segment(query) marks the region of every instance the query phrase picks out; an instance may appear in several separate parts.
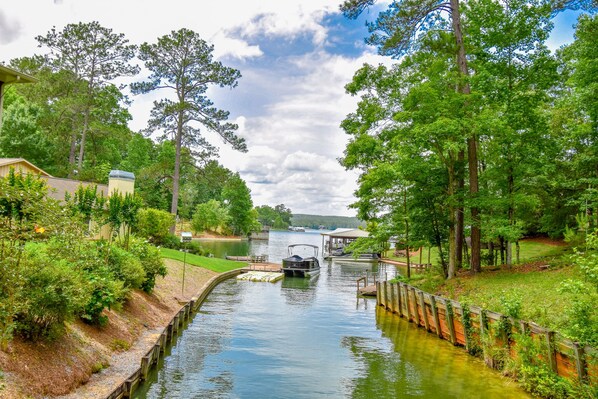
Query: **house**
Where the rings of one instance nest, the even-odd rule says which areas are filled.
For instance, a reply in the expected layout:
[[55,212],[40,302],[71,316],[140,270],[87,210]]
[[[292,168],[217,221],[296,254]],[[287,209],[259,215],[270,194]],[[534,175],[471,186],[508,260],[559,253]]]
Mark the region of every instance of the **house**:
[[98,194],[102,194],[108,198],[115,190],[122,194],[132,194],[134,190],[135,177],[133,173],[119,170],[112,170],[109,175],[109,180],[108,185],[70,179],[53,177],[42,169],[22,158],[0,158],[0,177],[6,177],[9,173],[10,169],[14,169],[17,172],[23,174],[31,173],[39,176],[47,182],[50,197],[61,201],[65,199],[65,193],[73,194],[80,186],[86,187],[89,186],[97,186]]
[[[134,189],[135,177],[133,173],[119,170],[112,170],[109,175],[109,180],[108,184],[100,184],[63,178],[57,178],[52,176],[40,168],[22,158],[0,158],[0,178],[7,176],[12,168],[18,173],[25,174],[29,173],[38,175],[45,180],[49,189],[48,196],[60,201],[64,201],[66,193],[74,194],[79,187],[96,186],[98,195],[102,194],[105,197],[109,197],[112,193],[117,192],[121,194],[134,194]],[[98,237],[108,237],[109,233],[108,226],[102,226]],[[89,229],[93,229],[92,224]]]

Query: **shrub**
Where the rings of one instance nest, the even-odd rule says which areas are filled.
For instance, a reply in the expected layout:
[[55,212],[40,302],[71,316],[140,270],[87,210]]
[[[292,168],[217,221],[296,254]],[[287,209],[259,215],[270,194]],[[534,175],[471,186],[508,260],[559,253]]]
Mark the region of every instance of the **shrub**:
[[143,208],[138,211],[138,218],[136,226],[136,234],[141,237],[146,238],[152,243],[158,245],[162,244],[169,234],[169,229],[174,223],[174,218],[171,213],[156,209],[150,208]]
[[88,323],[92,324],[105,325],[108,320],[106,316],[102,314],[104,309],[109,309],[113,306],[120,303],[125,299],[127,291],[124,287],[124,283],[120,280],[116,280],[109,270],[104,267],[88,272],[87,276],[91,289],[91,296],[80,315],[81,319]]
[[180,238],[173,234],[169,234],[165,237],[164,238],[162,243],[161,243],[163,247],[177,250],[181,249],[182,245]]
[[141,288],[142,285],[145,279],[145,271],[140,261],[136,256],[117,246],[112,246],[107,248],[108,252],[107,257],[108,267],[115,277],[123,282],[125,288]]
[[155,281],[157,274],[163,277],[167,274],[167,270],[163,261],[157,248],[139,239],[132,239],[130,246],[130,252],[139,259],[145,272],[144,280],[141,286],[141,289],[148,293],[152,291],[155,285]]
[[77,313],[81,311],[89,300],[90,294],[89,286],[81,274],[72,269],[66,260],[53,260],[47,257],[40,245],[29,245],[24,255],[24,275],[25,283],[21,295],[26,301],[26,308],[17,315],[17,331],[25,337],[35,339],[54,336],[59,330],[65,321],[71,318]]

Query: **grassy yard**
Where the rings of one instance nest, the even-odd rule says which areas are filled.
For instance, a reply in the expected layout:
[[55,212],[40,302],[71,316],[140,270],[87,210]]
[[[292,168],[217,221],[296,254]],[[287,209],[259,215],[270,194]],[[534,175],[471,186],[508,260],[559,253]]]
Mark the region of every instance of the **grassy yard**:
[[521,318],[555,330],[564,330],[567,322],[566,311],[573,302],[575,294],[559,290],[562,282],[571,279],[581,279],[578,266],[567,266],[556,269],[536,269],[531,271],[527,268],[502,269],[497,271],[486,271],[477,276],[465,275],[446,282],[436,289],[442,294],[459,301],[480,306],[486,309],[508,314],[508,307],[520,303],[521,307],[520,312]]
[[[414,273],[409,283],[426,291],[435,293],[490,310],[505,314],[509,313],[508,308],[519,307],[520,318],[557,331],[567,331],[568,316],[567,312],[575,301],[577,294],[560,289],[566,280],[582,280],[578,266],[572,266],[566,255],[569,251],[568,247],[540,240],[525,240],[520,243],[520,263],[512,266],[484,267],[480,275],[472,275],[466,270],[461,270],[456,278],[446,281],[434,270],[420,274]],[[434,247],[431,254],[432,262],[436,266],[438,255]],[[427,247],[423,253],[423,262],[427,263]],[[412,261],[419,263],[419,254],[412,256]],[[402,260],[406,259],[394,257],[393,259]]]
[[[186,258],[186,262],[189,264],[210,270],[221,273],[247,266],[247,263],[243,262],[230,261],[225,259],[205,257],[187,253]],[[177,250],[165,248],[161,248],[160,251],[162,257],[177,260],[183,262],[185,253]]]
[[[559,257],[566,251],[568,247],[560,245],[553,245],[531,239],[520,241],[520,263],[525,263],[531,261],[535,261],[542,258],[546,259],[555,257]],[[440,265],[438,248],[433,246],[430,250],[430,257],[432,265]],[[390,250],[385,254],[389,259],[406,262],[406,257],[398,257],[393,255],[394,250]],[[422,263],[428,263],[428,248],[424,247],[422,255]],[[420,259],[419,252],[414,254],[412,253],[410,261],[412,263],[419,263]],[[513,263],[516,259],[515,250],[515,245],[513,245]],[[482,257],[487,256],[488,250],[482,250]],[[494,255],[500,257],[500,254],[497,250]],[[449,250],[447,248],[442,250]]]

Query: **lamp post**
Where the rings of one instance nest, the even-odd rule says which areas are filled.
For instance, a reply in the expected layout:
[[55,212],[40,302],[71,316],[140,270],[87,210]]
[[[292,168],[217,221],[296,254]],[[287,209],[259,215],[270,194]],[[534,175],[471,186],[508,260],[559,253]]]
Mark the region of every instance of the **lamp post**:
[[190,232],[181,232],[181,241],[184,245],[183,251],[184,253],[184,264],[182,280],[182,286],[181,293],[184,297],[185,274],[186,268],[186,263],[187,245],[186,243],[190,242],[192,239],[192,233]]

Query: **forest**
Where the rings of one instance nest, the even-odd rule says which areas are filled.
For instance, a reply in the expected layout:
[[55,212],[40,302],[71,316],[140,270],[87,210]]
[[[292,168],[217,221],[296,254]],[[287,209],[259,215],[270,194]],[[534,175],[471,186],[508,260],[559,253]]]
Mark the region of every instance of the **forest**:
[[[225,66],[212,58],[213,47],[191,30],[181,29],[159,38],[155,43],[131,44],[125,36],[95,22],[85,23],[67,24],[62,30],[53,29],[35,38],[44,53],[11,60],[7,65],[38,80],[35,84],[7,84],[3,98],[4,112],[0,138],[0,157],[25,159],[54,176],[106,184],[110,170],[120,169],[134,173],[136,177],[136,192],[144,207],[165,211],[189,220],[200,210],[215,208],[220,211],[220,221],[213,228],[227,234],[246,235],[259,228],[249,189],[243,179],[217,162],[218,148],[205,140],[206,131],[215,132],[225,144],[241,152],[247,151],[244,140],[235,134],[237,126],[227,121],[229,113],[216,107],[205,94],[210,86],[234,88],[241,75],[239,71]],[[138,133],[128,128],[130,99],[121,80],[139,74],[139,59],[150,73],[147,80],[138,79],[128,87],[135,97],[155,91],[163,97],[155,102],[145,129]],[[200,220],[195,223],[203,228],[206,221]]]
[[[506,1],[475,0],[466,2],[408,1],[393,3],[368,25],[371,34],[365,41],[394,60],[392,66],[364,64],[346,86],[347,92],[359,98],[357,109],[346,117],[341,126],[350,138],[341,162],[346,169],[360,171],[356,202],[352,205],[361,220],[367,221],[372,236],[363,247],[381,245],[393,237],[407,247],[437,246],[444,277],[451,279],[462,267],[478,273],[483,265],[495,265],[498,255],[509,266],[517,261],[520,239],[540,235],[567,239],[573,246],[583,243],[586,234],[598,226],[598,68],[598,20],[596,2]],[[573,43],[552,51],[546,46],[555,16],[567,9],[579,12]],[[341,8],[347,17],[355,18],[371,6],[373,1],[354,0],[344,2]]]

